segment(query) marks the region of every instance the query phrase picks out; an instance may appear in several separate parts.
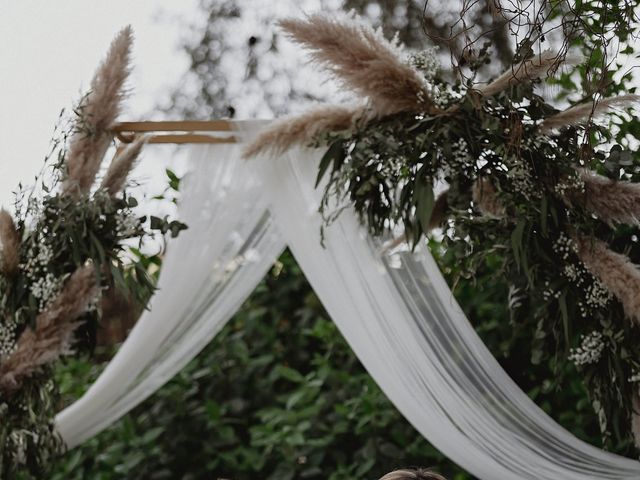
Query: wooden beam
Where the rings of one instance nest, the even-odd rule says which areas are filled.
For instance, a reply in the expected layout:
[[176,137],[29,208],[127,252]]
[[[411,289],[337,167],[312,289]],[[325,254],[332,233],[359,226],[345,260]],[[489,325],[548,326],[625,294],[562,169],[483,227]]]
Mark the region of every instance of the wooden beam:
[[236,137],[218,137],[209,135],[187,134],[166,134],[164,135],[154,135],[150,138],[149,143],[158,144],[214,144],[237,143]]
[[[186,120],[184,121],[157,121],[123,122],[113,125],[112,130],[122,143],[130,143],[140,134],[148,134],[158,132],[186,132],[184,133],[173,133],[152,135],[148,143],[165,144],[187,144],[191,143],[206,144],[237,143],[236,137],[230,136],[216,136],[211,134],[220,132],[225,133],[234,131],[233,122],[226,120],[216,120],[200,121]],[[208,135],[202,132],[210,132]]]
[[111,130],[115,132],[151,132],[172,131],[195,132],[227,132],[234,131],[233,122],[228,120],[209,120],[203,121],[186,120],[182,121],[151,121],[129,122],[122,122],[115,125]]

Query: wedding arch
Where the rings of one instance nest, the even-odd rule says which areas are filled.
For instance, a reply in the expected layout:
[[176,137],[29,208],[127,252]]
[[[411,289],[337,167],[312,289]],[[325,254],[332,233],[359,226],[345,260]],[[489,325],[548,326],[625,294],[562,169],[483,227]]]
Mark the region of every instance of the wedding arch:
[[322,191],[313,186],[323,149],[294,148],[281,155],[242,159],[242,149],[269,124],[261,121],[236,122],[224,121],[197,123],[127,123],[117,127],[123,140],[140,131],[166,131],[153,137],[151,143],[186,143],[190,164],[187,184],[179,208],[180,216],[190,227],[169,249],[155,296],[119,351],[83,397],[56,416],[57,429],[70,449],[99,432],[154,392],[191,360],[220,330],[256,286],[286,245],[290,248],[328,312],[369,373],[405,417],[444,454],[481,479],[634,479],[640,477],[640,462],[614,455],[578,440],[547,416],[505,373],[469,324],[427,249],[389,248],[369,235],[352,212],[345,212],[326,230],[323,246],[317,233],[324,222],[318,211]]
[[[280,22],[283,29],[359,98],[355,105],[325,105],[293,118],[274,121],[115,122],[123,99],[132,35],[130,27],[120,31],[76,111],[74,127],[60,145],[50,184],[41,178],[12,215],[0,210],[0,280],[4,293],[3,328],[0,332],[0,387],[7,403],[1,403],[3,451],[9,466],[0,465],[0,477],[28,463],[37,472],[58,449],[60,437],[70,449],[103,430],[162,386],[206,346],[238,309],[288,246],[329,314],[363,365],[397,408],[420,433],[457,464],[481,479],[640,479],[640,463],[585,444],[550,418],[515,384],[484,345],[451,293],[423,238],[432,228],[445,226],[446,249],[478,260],[498,242],[509,281],[520,294],[513,309],[520,321],[561,328],[554,334],[588,384],[604,438],[609,416],[620,416],[640,449],[639,382],[640,272],[629,253],[640,218],[640,185],[623,167],[633,166],[633,154],[619,145],[607,146],[607,134],[591,145],[593,119],[615,108],[640,103],[640,96],[628,94],[579,103],[561,112],[534,91],[536,82],[559,66],[558,56],[548,51],[529,55],[483,87],[450,82],[440,75],[434,51],[427,50],[404,61],[398,45],[352,17],[337,18],[317,15]],[[148,238],[153,230],[178,236],[169,247],[154,297],[120,349],[85,395],[51,419],[56,403],[52,364],[70,352],[77,330],[99,320],[102,299],[116,286],[145,306],[155,287],[141,262],[123,260],[127,240]],[[139,152],[149,144],[181,144],[190,163],[177,220],[137,217],[133,209],[139,203],[124,187]],[[101,164],[114,135],[120,140],[115,157],[101,175]],[[437,181],[449,187],[435,198]]]

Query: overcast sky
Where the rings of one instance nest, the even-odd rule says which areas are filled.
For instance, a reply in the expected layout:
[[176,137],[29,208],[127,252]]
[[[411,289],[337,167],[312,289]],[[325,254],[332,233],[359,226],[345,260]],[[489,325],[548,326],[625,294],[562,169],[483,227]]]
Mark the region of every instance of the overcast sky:
[[135,30],[134,68],[130,83],[133,93],[128,102],[123,118],[136,120],[151,117],[154,105],[174,87],[187,66],[187,61],[177,47],[181,35],[180,24],[171,18],[179,14],[192,19],[196,11],[196,0],[65,0],[61,1],[33,0],[0,0],[0,127],[0,204],[9,208],[12,203],[12,192],[20,181],[29,185],[40,168],[47,151],[53,129],[61,109],[71,107],[90,82],[94,70],[105,54],[112,38],[124,25],[131,24]]

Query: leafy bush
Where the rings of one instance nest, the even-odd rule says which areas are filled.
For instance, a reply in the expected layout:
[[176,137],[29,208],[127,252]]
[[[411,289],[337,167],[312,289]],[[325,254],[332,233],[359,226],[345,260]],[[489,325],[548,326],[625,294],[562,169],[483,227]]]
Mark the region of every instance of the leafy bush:
[[[251,479],[257,476],[267,479],[371,479],[400,466],[431,466],[455,480],[472,478],[446,459],[408,424],[367,374],[325,312],[290,254],[286,253],[237,314],[209,346],[167,385],[105,432],[72,451],[59,461],[50,477],[56,480],[90,478],[105,480],[114,478]],[[563,425],[582,438],[598,443],[599,430],[583,387],[575,372],[555,372],[553,361],[532,365],[530,353],[535,334],[510,323],[505,299],[509,290],[495,275],[495,266],[488,260],[476,284],[462,280],[456,287],[457,295],[480,334],[515,380]],[[77,360],[60,372],[63,387],[71,398],[80,393],[74,389],[96,376],[96,368]],[[453,276],[458,260],[447,253],[440,260],[446,273]]]
[[[449,475],[455,469],[405,421],[365,371],[328,317],[290,254],[285,254],[235,317],[206,349],[167,385],[107,431],[67,454],[55,468],[52,479],[170,478],[199,479],[216,477],[239,479],[261,478],[278,480],[297,479],[355,479],[376,477],[398,466],[411,465],[441,465]],[[93,370],[77,363],[66,366],[75,378],[95,376]],[[63,382],[69,392],[77,382]],[[70,377],[68,370],[59,375]]]

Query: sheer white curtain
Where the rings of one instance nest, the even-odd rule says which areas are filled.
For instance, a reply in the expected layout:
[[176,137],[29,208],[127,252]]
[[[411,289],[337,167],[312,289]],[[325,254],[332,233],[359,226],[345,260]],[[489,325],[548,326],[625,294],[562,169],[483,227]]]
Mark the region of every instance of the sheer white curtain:
[[278,226],[312,286],[360,360],[389,398],[415,427],[444,454],[475,475],[485,480],[508,479],[586,480],[591,479],[640,479],[640,463],[610,454],[580,441],[559,426],[531,401],[505,373],[477,335],[457,304],[428,250],[388,254],[365,233],[352,212],[346,210],[337,221],[325,230],[325,249],[320,244],[319,231],[322,221],[317,211],[321,194],[313,185],[322,151],[296,150],[281,158],[260,160],[271,208]]
[[[640,479],[640,463],[613,455],[579,441],[549,418],[512,382],[480,340],[458,306],[428,251],[388,253],[364,232],[354,215],[347,210],[326,232],[326,249],[320,245],[321,219],[317,211],[321,191],[313,188],[321,151],[300,149],[276,159],[264,158],[243,162],[239,157],[239,146],[193,148],[203,156],[194,161],[190,182],[186,187],[179,214],[190,227],[170,248],[150,311],[144,315],[105,372],[81,400],[58,415],[58,428],[70,448],[98,432],[156,390],[192,358],[212,338],[259,281],[284,246],[284,237],[329,313],[365,367],[400,411],[428,440],[459,465],[483,480],[520,479],[543,480]],[[253,137],[259,126],[254,123],[240,125],[242,137]]]
[[69,449],[98,433],[153,393],[191,360],[218,332],[260,281],[285,247],[267,211],[260,180],[240,157],[241,144],[225,144],[210,146],[190,146],[191,171],[187,176],[177,216],[190,227],[169,245],[158,287],[149,308],[135,326],[126,341],[98,379],[81,399],[60,413],[56,418],[57,428]]

